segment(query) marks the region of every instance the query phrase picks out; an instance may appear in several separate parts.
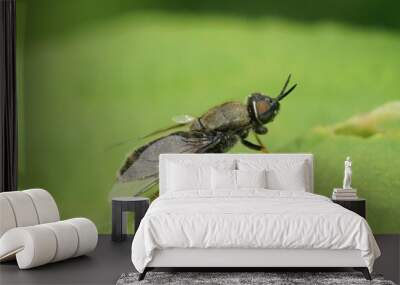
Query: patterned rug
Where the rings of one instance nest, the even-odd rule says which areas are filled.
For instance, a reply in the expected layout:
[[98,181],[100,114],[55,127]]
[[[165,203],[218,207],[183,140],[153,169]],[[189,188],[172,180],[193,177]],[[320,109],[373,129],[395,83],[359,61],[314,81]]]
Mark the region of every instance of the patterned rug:
[[357,272],[267,272],[148,272],[144,280],[138,282],[138,273],[132,273],[122,274],[115,285],[132,285],[141,284],[139,285],[154,284],[160,285],[169,284],[174,285],[197,284],[230,285],[262,284],[273,285],[322,284],[334,285],[361,284],[376,285],[374,284],[385,285],[396,285],[392,281],[384,280],[382,276],[378,275],[372,275],[373,281],[366,280],[361,273]]

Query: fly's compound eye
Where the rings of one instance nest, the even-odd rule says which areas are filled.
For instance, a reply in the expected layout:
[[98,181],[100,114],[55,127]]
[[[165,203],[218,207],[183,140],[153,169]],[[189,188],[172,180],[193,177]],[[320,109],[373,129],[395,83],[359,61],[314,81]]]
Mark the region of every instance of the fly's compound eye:
[[265,101],[258,101],[256,104],[257,112],[260,114],[262,114],[266,112],[270,109],[270,104],[269,104]]

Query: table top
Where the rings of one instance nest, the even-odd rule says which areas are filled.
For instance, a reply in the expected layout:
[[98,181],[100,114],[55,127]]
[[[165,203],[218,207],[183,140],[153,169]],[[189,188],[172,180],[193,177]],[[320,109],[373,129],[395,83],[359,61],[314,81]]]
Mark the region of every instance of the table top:
[[366,199],[364,198],[360,198],[344,199],[335,199],[331,198],[332,201],[340,201],[340,202],[344,201],[342,202],[347,201],[351,201],[349,202],[356,201],[366,201]]
[[140,196],[135,197],[129,196],[125,196],[127,197],[116,197],[112,198],[112,201],[128,202],[143,201],[148,201],[149,199],[150,198],[142,197],[138,197]]

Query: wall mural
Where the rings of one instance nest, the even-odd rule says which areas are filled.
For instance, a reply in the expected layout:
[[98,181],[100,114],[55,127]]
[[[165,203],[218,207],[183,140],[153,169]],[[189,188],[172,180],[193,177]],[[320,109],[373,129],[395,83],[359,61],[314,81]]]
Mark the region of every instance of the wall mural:
[[[386,217],[400,217],[400,98],[398,84],[400,73],[400,19],[394,11],[400,10],[400,1],[381,0],[382,5],[376,5],[376,0],[352,1],[312,1],[312,9],[302,1],[290,0],[284,4],[277,0],[249,1],[145,0],[84,0],[76,10],[76,0],[17,0],[17,78],[19,137],[18,188],[23,189],[40,187],[47,189],[57,201],[63,220],[82,215],[95,221],[100,233],[111,233],[111,209],[110,196],[141,195],[151,198],[157,197],[156,173],[157,157],[159,152],[209,152],[260,153],[265,145],[273,153],[313,153],[315,160],[315,193],[330,197],[333,189],[343,185],[343,160],[349,155],[353,161],[352,185],[367,202],[367,219],[375,234],[400,233],[400,220]],[[289,72],[300,85],[284,100],[280,95]],[[245,96],[256,90],[268,92],[270,98],[255,94],[242,103]],[[180,114],[191,114],[174,118],[178,129],[168,128],[170,118]],[[275,115],[279,103],[283,104],[281,113],[273,123],[269,123]]]
[[[158,159],[160,154],[165,153],[221,153],[228,152],[239,140],[246,147],[254,151],[268,152],[258,135],[265,135],[269,131],[265,125],[271,123],[280,111],[280,102],[296,88],[296,83],[287,90],[291,75],[289,75],[279,95],[275,98],[259,93],[252,93],[245,104],[238,102],[226,102],[209,110],[197,119],[187,115],[175,117],[176,125],[153,132],[145,137],[151,137],[169,131],[187,126],[189,130],[175,132],[152,141],[134,151],[128,157],[118,173],[118,180],[121,184],[141,180],[141,184],[131,185],[127,194],[134,195],[140,195],[158,183]],[[259,144],[255,144],[246,139],[251,131]],[[117,195],[119,187],[114,187],[113,195]]]

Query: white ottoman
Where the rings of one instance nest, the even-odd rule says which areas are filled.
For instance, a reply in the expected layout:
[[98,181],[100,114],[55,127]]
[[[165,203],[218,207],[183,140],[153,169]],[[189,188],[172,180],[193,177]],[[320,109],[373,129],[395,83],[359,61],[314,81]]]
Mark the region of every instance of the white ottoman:
[[33,189],[31,190],[0,193],[0,212],[1,216],[0,223],[0,261],[10,260],[16,258],[18,265],[20,269],[27,269],[45,264],[83,255],[95,249],[98,239],[97,229],[93,222],[85,218],[76,218],[62,221],[58,221],[59,217],[58,209],[52,197],[47,191],[40,189]]

